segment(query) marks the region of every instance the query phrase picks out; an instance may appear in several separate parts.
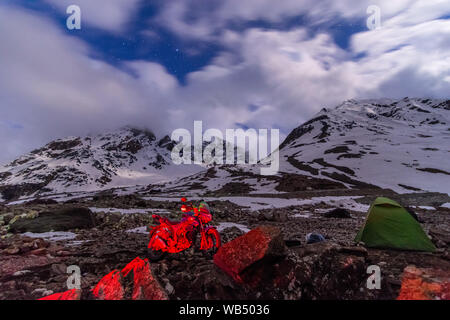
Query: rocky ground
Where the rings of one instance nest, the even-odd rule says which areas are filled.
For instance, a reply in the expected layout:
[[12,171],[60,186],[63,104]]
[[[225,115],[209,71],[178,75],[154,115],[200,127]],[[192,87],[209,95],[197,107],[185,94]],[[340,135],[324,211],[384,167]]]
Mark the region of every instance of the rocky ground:
[[[170,255],[160,262],[151,263],[151,270],[169,299],[394,299],[398,297],[404,269],[411,265],[421,268],[441,269],[448,274],[450,270],[449,244],[450,240],[450,209],[436,206],[449,200],[438,194],[400,196],[388,194],[406,206],[435,205],[435,209],[414,207],[424,229],[438,248],[436,253],[426,253],[373,249],[356,246],[353,239],[363,224],[366,214],[359,205],[369,204],[377,195],[383,195],[383,190],[369,191],[365,189],[354,204],[341,209],[339,214],[328,214],[332,210],[340,207],[339,202],[325,201],[279,208],[253,210],[224,199],[209,202],[214,216],[213,224],[219,226],[223,244],[227,243],[258,227],[265,226],[270,229],[270,239],[284,248],[278,252],[265,251],[262,261],[253,261],[240,275],[246,281],[240,282],[217,265],[209,255],[191,249],[179,254]],[[92,198],[57,202],[53,200],[36,200],[32,202],[0,207],[0,299],[37,299],[50,294],[67,290],[67,266],[76,265],[81,269],[82,299],[93,299],[91,290],[106,275],[115,269],[120,270],[137,257],[145,259],[148,235],[145,227],[153,223],[152,214],[157,212],[172,219],[180,219],[179,202],[157,201],[138,195],[122,196],[101,194]],[[367,269],[368,265],[379,265],[382,272],[381,290],[366,289]],[[304,237],[311,232],[321,233],[327,240],[323,243],[307,245]],[[283,198],[295,198],[298,194],[283,194]],[[319,196],[323,194],[311,194],[307,197]],[[352,196],[359,193],[352,190]],[[47,233],[54,231],[63,233]]]

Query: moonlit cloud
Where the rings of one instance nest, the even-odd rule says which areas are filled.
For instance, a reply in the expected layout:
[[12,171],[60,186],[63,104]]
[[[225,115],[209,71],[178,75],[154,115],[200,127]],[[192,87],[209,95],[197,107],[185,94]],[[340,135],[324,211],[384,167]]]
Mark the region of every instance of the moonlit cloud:
[[356,0],[283,0],[279,1],[267,0],[210,0],[206,2],[202,0],[184,0],[165,2],[161,12],[154,20],[176,33],[184,37],[201,38],[212,41],[218,34],[222,34],[229,24],[236,22],[261,20],[276,23],[291,17],[305,16],[308,24],[312,25],[335,22],[344,19],[367,19],[367,9],[371,4],[380,7],[383,21],[390,21],[394,24],[414,24],[445,16],[450,13],[450,6],[448,0]]
[[0,37],[2,42],[0,84],[0,118],[22,125],[20,129],[1,124],[0,142],[3,147],[1,158],[9,160],[23,152],[27,151],[54,138],[114,128],[132,123],[138,125],[152,127],[155,131],[162,130],[162,119],[166,118],[164,108],[159,109],[162,99],[161,92],[176,85],[176,80],[164,71],[162,66],[148,62],[138,62],[130,63],[129,68],[138,68],[145,76],[135,77],[101,61],[90,58],[90,50],[83,42],[67,36],[51,22],[46,19],[34,16],[29,12],[0,6]]

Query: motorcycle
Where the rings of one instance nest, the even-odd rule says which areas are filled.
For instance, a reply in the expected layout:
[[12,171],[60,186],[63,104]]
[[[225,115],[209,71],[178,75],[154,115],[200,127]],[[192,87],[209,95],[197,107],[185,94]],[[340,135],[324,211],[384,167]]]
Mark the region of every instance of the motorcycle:
[[180,199],[184,204],[180,207],[183,213],[181,222],[171,221],[165,217],[157,215],[152,215],[153,219],[157,226],[150,227],[148,250],[148,256],[151,261],[157,261],[161,259],[168,253],[178,253],[188,249],[193,246],[198,248],[197,241],[198,234],[200,234],[200,249],[213,255],[221,245],[220,233],[213,227],[208,225],[212,218],[208,205],[203,201],[197,208],[191,203],[187,204],[187,198]]

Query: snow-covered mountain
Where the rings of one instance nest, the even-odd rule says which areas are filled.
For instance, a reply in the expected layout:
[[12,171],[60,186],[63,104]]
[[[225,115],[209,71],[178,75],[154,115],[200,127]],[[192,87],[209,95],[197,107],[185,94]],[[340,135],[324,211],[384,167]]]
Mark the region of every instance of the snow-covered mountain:
[[380,99],[376,100],[347,101],[333,109],[324,109],[309,121],[292,131],[280,147],[281,171],[288,172],[307,172],[310,176],[329,178],[342,182],[349,186],[358,186],[357,180],[384,188],[388,188],[398,192],[425,191],[438,191],[450,194],[450,100],[414,99],[405,98],[401,100]]
[[53,141],[41,148],[33,151],[0,168],[0,190],[5,199],[14,198],[19,195],[31,195],[36,192],[43,193],[49,193],[83,191],[89,191],[117,187],[143,185],[172,179],[204,170],[204,168],[196,165],[173,165],[170,153],[175,144],[168,136],[158,139],[152,132],[128,127],[119,130],[95,136],[79,137],[71,137]]
[[361,188],[365,189],[382,188],[390,189],[400,193],[419,191],[432,191],[450,193],[450,100],[414,99],[406,98],[402,100],[381,99],[373,100],[349,100],[332,109],[323,109],[313,118],[292,131],[280,146],[280,170],[276,176],[260,176],[258,166],[223,166],[166,184],[161,190],[165,192],[179,191],[195,193],[201,192],[236,193],[242,192],[257,193],[274,193],[288,191],[318,190],[342,188]]

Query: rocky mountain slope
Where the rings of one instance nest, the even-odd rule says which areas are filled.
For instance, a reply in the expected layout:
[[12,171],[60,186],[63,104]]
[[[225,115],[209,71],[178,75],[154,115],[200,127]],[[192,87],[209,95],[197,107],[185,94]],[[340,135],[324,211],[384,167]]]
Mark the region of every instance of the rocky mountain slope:
[[292,131],[280,147],[280,154],[282,166],[281,171],[290,172],[303,172],[310,176],[328,178],[339,181],[349,186],[359,186],[359,181],[400,192],[407,192],[424,190],[450,193],[450,163],[448,159],[450,151],[450,100],[412,99],[406,98],[402,100],[383,99],[379,100],[346,101],[334,109],[324,109],[309,121]]
[[141,185],[167,180],[203,170],[201,166],[189,165],[176,166],[172,162],[170,153],[175,143],[167,136],[158,140],[153,132],[128,127],[115,131],[96,136],[78,137],[71,137],[53,141],[41,148],[19,158],[2,168],[0,166],[0,190],[5,200],[11,199],[21,195],[31,195],[36,192],[43,193],[52,193],[82,191],[89,191],[117,187]]

